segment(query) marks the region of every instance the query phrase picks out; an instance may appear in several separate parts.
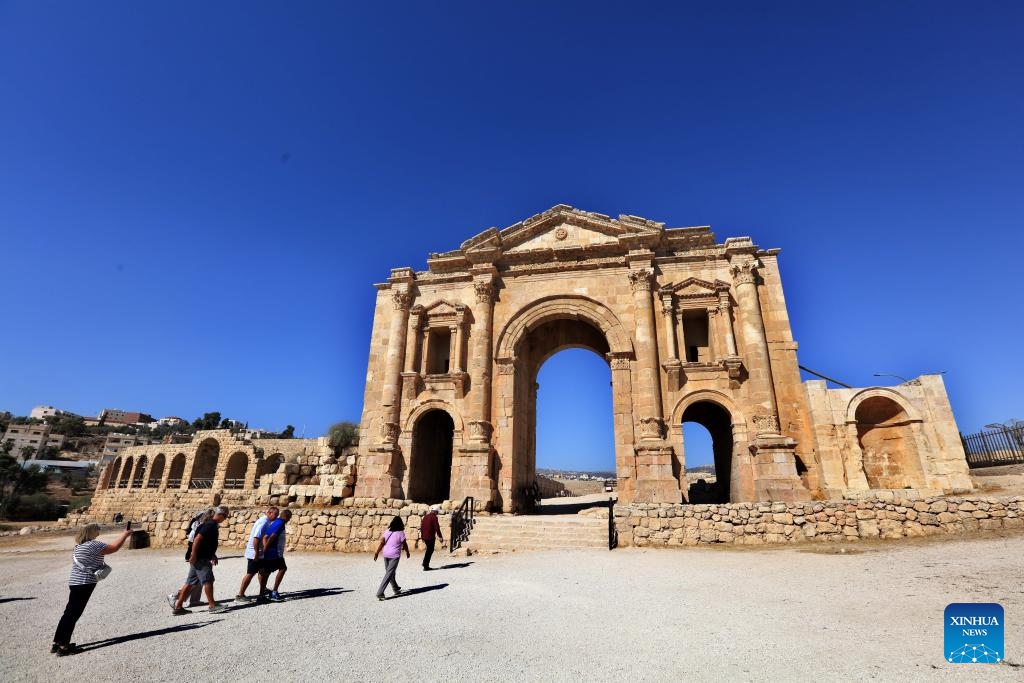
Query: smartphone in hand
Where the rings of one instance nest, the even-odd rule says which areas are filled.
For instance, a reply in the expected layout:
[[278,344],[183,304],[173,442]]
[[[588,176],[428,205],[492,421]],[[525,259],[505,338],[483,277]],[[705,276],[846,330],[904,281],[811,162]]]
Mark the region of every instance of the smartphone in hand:
[[129,520],[126,525],[126,526],[125,530],[128,531],[132,530],[131,529],[132,522]]

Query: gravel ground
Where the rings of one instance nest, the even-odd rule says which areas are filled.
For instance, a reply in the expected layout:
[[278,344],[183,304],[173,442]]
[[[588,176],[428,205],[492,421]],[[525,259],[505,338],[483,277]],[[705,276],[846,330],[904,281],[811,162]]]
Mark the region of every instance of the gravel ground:
[[[412,680],[492,681],[659,680],[1015,680],[1024,680],[1024,570],[1024,536],[878,544],[794,548],[581,551],[459,558],[435,554],[436,571],[421,572],[417,555],[399,565],[398,578],[408,595],[378,603],[373,595],[384,567],[366,555],[290,554],[284,603],[235,607],[227,614],[172,617],[164,596],[181,584],[187,568],[178,550],[124,550],[109,558],[115,572],[97,587],[73,638],[87,651],[60,659],[47,652],[65,600],[71,538],[41,535],[0,544],[0,634],[0,680],[90,681],[211,680]],[[949,602],[998,602],[1005,608],[1007,662],[1000,665],[955,665],[943,661],[943,610]],[[217,569],[218,599],[233,597],[245,567],[239,551],[231,551]]]

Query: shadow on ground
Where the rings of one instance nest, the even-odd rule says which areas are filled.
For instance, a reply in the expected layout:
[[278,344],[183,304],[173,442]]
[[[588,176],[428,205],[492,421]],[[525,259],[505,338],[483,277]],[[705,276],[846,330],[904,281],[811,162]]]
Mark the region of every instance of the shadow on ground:
[[[353,592],[353,589],[344,589],[340,587],[332,588],[319,588],[283,593],[281,602],[289,602],[308,599],[334,596],[346,593]],[[235,611],[260,606],[274,604],[274,601],[256,601],[244,603],[235,603],[231,600],[227,600],[222,603],[230,606],[231,611]],[[218,605],[222,602],[218,601]]]
[[397,599],[442,589],[446,588],[450,584],[446,583],[442,583],[433,585],[403,590],[402,594],[394,595],[386,599]]
[[18,597],[0,598],[0,604],[9,602],[20,601],[32,600],[37,599],[33,596],[28,597]]
[[185,624],[154,630],[124,635],[84,644],[78,645],[84,653],[85,652],[110,646],[117,645],[136,640],[160,636],[202,628],[211,624],[218,623],[219,619],[204,622]]

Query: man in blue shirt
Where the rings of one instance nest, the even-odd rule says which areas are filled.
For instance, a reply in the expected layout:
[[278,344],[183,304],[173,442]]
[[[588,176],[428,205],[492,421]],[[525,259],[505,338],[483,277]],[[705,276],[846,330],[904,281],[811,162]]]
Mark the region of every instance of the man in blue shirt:
[[281,601],[278,590],[287,568],[284,558],[286,539],[286,525],[292,515],[291,510],[285,509],[280,512],[278,517],[266,525],[263,530],[263,561],[260,567],[261,584],[265,587],[267,578],[271,572],[277,571],[273,588],[268,596],[271,601]]

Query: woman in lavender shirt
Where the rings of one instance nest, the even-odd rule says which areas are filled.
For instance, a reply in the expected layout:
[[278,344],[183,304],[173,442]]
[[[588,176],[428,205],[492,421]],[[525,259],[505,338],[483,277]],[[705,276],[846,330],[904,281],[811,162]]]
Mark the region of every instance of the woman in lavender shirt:
[[385,574],[377,590],[377,598],[381,601],[385,600],[384,591],[389,582],[396,596],[402,593],[403,589],[398,585],[395,576],[402,550],[404,550],[407,558],[411,556],[404,531],[404,525],[400,517],[395,516],[389,525],[389,529],[385,531],[373,558],[375,562],[382,551],[385,561]]

